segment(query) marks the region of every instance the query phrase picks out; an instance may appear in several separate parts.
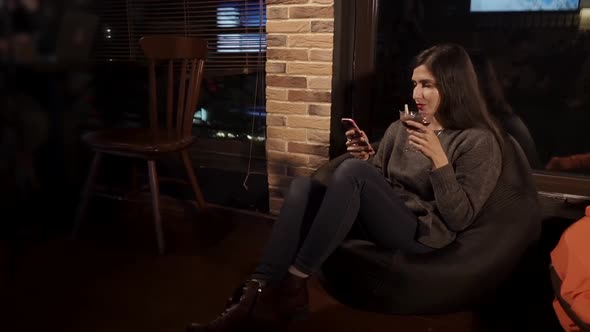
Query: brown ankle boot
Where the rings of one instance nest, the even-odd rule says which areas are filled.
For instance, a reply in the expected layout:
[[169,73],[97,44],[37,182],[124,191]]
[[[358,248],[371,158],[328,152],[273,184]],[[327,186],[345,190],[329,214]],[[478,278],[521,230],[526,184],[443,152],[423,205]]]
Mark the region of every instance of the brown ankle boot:
[[282,318],[286,320],[299,320],[307,318],[309,311],[309,299],[307,283],[307,278],[298,277],[288,272],[287,276],[276,286],[278,295],[277,304],[279,310]]
[[210,323],[204,324],[193,324],[187,328],[187,332],[250,332],[275,332],[285,330],[289,321],[293,319],[301,319],[307,316],[308,310],[308,295],[306,279],[289,275],[286,279],[276,285],[269,285],[265,282],[255,279],[247,280],[234,294],[228,301],[225,311]]

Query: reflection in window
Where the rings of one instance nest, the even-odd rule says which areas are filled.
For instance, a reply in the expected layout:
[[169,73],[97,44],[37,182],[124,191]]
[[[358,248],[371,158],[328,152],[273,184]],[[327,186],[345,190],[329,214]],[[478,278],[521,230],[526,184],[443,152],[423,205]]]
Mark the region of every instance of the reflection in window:
[[265,81],[264,69],[266,45],[265,22],[266,18],[264,1],[252,3],[245,1],[234,1],[218,4],[215,12],[216,18],[212,23],[217,25],[210,44],[214,50],[210,55],[210,59],[226,61],[228,66],[220,68],[204,79],[199,104],[193,117],[194,131],[197,136],[211,138],[255,143],[263,146],[265,135],[266,116],[265,107]]
[[217,9],[217,26],[221,28],[232,28],[240,26],[240,12],[236,7],[232,7],[222,6]]
[[196,111],[193,117],[193,124],[197,124],[207,123],[208,119],[208,111],[204,108],[202,107]]
[[[238,6],[230,3],[221,5],[217,9],[217,26],[220,28],[244,28],[264,26],[266,18],[264,9],[257,4],[246,4],[242,6]],[[217,51],[221,53],[233,53],[258,52],[266,50],[266,35],[259,33],[249,33],[247,29],[245,33],[236,33],[218,34],[217,39]]]
[[217,8],[217,26],[221,28],[251,27],[258,27],[265,24],[266,20],[266,16],[263,8],[262,8],[257,4],[247,4],[241,7],[230,4],[223,4]]
[[254,33],[249,33],[245,34],[222,34],[217,36],[217,51],[221,53],[231,53],[254,52],[258,52],[266,49],[266,35],[262,34]]

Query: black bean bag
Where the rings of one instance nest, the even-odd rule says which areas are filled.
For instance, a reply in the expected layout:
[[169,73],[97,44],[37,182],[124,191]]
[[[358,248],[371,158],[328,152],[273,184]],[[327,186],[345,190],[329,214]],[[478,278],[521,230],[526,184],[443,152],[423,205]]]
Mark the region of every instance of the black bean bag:
[[[497,185],[473,225],[458,235],[456,241],[444,248],[428,254],[407,254],[400,251],[385,250],[366,240],[349,238],[332,254],[321,268],[320,279],[325,289],[338,301],[351,307],[368,311],[392,314],[438,314],[468,310],[483,304],[507,281],[539,238],[541,229],[540,209],[536,190],[527,160],[519,145],[511,138],[507,138],[503,153],[502,171]],[[347,153],[332,160],[318,169],[312,176],[317,180],[327,184],[334,169],[344,160],[351,157]]]

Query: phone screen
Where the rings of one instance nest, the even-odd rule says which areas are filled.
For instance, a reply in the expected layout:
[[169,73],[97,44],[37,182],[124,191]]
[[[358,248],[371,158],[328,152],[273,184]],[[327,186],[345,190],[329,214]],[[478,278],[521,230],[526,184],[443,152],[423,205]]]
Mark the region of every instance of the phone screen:
[[354,130],[360,133],[360,129],[359,128],[356,124],[354,120],[349,118],[343,118],[342,117],[341,122],[346,131],[353,130]]
[[[354,133],[353,138],[357,138],[361,137],[361,131],[353,119],[347,118],[342,118],[341,121],[346,131],[353,130],[355,130],[355,135]],[[359,143],[364,146],[369,144],[365,141],[363,141]]]

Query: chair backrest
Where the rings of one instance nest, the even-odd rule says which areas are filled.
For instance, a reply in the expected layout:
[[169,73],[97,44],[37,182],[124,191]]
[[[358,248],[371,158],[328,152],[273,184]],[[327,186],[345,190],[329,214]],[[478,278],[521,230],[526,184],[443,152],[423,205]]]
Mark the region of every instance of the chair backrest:
[[[141,48],[149,62],[149,102],[150,126],[156,138],[160,126],[158,118],[158,95],[156,69],[157,64],[161,62],[167,62],[167,71],[168,75],[166,87],[167,94],[166,107],[165,127],[168,132],[174,132],[179,140],[191,136],[193,119],[199,97],[204,71],[204,64],[207,54],[207,42],[201,38],[164,35],[144,36],[140,41]],[[174,72],[176,64],[180,64],[178,83],[178,88],[176,88]]]

